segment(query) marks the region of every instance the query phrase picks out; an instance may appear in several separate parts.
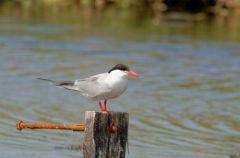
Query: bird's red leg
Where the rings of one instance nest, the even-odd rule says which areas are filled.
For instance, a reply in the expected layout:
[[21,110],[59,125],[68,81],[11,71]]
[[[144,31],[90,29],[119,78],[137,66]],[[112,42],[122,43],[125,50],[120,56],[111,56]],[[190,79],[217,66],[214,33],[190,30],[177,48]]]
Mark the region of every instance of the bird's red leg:
[[104,109],[103,110],[107,112],[108,111],[107,106],[107,99],[105,99],[104,102]]
[[104,110],[102,106],[101,100],[97,103],[99,103],[99,107],[101,111],[105,111]]

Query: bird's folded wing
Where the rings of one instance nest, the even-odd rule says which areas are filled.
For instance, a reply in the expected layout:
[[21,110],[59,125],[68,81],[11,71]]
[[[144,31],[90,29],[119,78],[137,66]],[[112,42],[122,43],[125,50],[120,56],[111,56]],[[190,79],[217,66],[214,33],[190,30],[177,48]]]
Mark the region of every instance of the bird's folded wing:
[[94,97],[105,94],[110,92],[110,90],[108,86],[105,81],[106,77],[106,74],[104,73],[102,74],[96,75],[85,79],[81,79],[77,80],[74,82],[74,86],[76,86],[76,89],[82,93],[84,95],[88,97]]

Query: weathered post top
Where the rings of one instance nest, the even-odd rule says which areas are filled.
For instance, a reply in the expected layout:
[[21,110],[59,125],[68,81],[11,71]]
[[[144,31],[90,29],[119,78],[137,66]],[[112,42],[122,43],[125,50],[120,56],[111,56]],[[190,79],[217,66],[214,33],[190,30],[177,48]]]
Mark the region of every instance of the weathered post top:
[[108,112],[106,113],[102,112],[90,111],[86,111],[85,116],[85,134],[83,148],[83,152],[84,158],[125,158],[127,144],[128,142],[128,125],[129,117],[128,113],[120,112]]

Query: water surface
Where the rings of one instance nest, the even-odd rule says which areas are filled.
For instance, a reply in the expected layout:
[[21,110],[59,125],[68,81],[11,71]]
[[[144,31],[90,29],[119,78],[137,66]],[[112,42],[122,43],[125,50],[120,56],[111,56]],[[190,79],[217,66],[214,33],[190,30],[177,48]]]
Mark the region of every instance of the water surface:
[[129,158],[159,158],[227,158],[229,155],[240,152],[240,49],[238,25],[231,31],[227,28],[203,22],[176,22],[168,21],[155,25],[148,19],[142,21],[122,16],[109,20],[109,15],[102,19],[46,20],[28,17],[24,18],[2,15],[0,19],[0,83],[1,87],[0,94],[0,145],[1,157],[11,158],[20,157],[49,157],[53,158],[62,157],[81,157],[83,151],[74,151],[66,149],[69,145],[82,143],[84,134],[75,132],[42,130],[25,130],[21,132],[15,131],[15,123],[19,120],[37,122],[64,123],[83,122],[85,110],[98,110],[97,103],[81,97],[78,93],[60,89],[35,79],[41,77],[55,79],[71,79],[82,78],[106,71],[117,63],[125,63],[142,76],[138,79],[130,79],[129,88],[123,96],[109,102],[109,108],[115,111],[125,111],[130,113],[129,144]]

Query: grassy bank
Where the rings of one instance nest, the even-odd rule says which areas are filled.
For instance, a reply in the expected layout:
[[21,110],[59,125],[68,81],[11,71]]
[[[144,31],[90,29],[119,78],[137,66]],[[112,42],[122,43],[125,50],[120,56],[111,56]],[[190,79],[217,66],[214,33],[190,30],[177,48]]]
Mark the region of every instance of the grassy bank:
[[103,11],[110,7],[114,7],[120,11],[129,10],[137,12],[141,11],[145,11],[149,12],[154,15],[163,13],[168,12],[186,12],[195,14],[198,13],[202,13],[214,15],[223,15],[236,14],[240,15],[240,0],[66,0],[8,0],[0,0],[0,6],[1,10],[23,10],[31,12],[41,12],[41,9],[47,9],[52,12],[59,12],[73,10],[79,10],[86,9],[99,10]]

